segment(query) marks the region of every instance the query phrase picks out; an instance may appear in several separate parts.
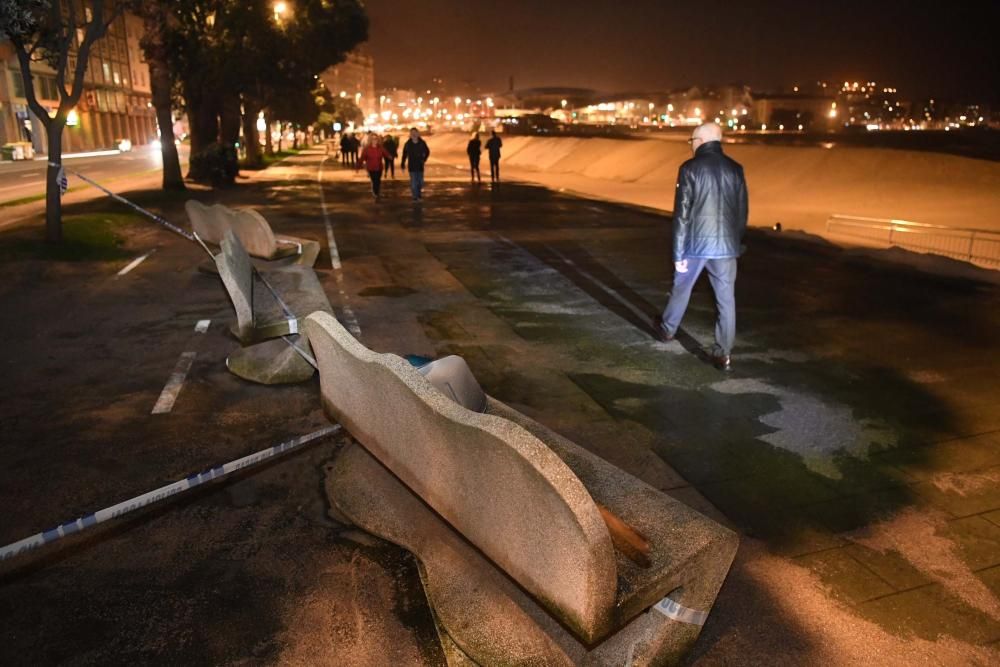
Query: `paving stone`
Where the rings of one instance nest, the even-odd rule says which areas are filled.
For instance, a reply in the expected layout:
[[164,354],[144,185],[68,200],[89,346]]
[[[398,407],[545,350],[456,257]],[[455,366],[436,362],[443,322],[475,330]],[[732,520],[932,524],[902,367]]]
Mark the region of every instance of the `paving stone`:
[[864,565],[853,558],[847,548],[840,548],[806,555],[796,558],[796,562],[810,569],[819,575],[823,582],[828,585],[837,597],[851,604],[858,603],[895,592],[893,588]]
[[971,608],[936,584],[934,584],[861,603],[856,608],[863,616],[896,634],[903,635],[911,633],[928,640],[934,641],[945,635],[974,644],[982,645],[1000,639],[1000,623]]
[[957,439],[917,448],[888,450],[875,455],[877,460],[897,467],[917,479],[926,480],[947,472],[966,472],[1000,465],[1000,444],[995,433],[987,433],[981,435]]
[[849,543],[842,537],[829,530],[814,518],[806,515],[799,509],[765,513],[750,519],[744,518],[747,523],[741,526],[751,536],[765,541],[772,552],[784,556],[791,558],[845,546]]
[[976,573],[977,577],[989,588],[998,599],[1000,599],[1000,566],[999,566],[980,571]]
[[1000,526],[1000,509],[980,515],[984,518],[988,520],[996,525]]
[[996,480],[1000,479],[1000,467],[981,472],[976,472],[940,477],[933,481],[926,481],[913,486],[914,491],[931,503],[957,517],[969,516],[989,512],[1000,508],[1000,485]]
[[899,486],[886,489],[839,498],[835,500],[805,507],[800,510],[835,534],[853,531],[889,517],[901,508],[911,506],[919,499],[908,486]]
[[1000,527],[992,523],[981,516],[972,516],[949,522],[947,528],[943,534],[957,544],[963,560],[973,572],[1000,564]]
[[880,552],[858,544],[851,544],[845,549],[855,560],[859,561],[898,591],[907,590],[935,583],[918,570],[898,552],[890,550]]

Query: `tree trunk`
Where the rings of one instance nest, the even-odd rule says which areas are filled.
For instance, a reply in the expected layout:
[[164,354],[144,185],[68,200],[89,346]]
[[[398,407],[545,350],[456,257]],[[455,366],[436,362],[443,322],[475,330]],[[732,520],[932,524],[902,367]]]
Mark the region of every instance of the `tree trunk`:
[[58,180],[59,166],[62,161],[61,155],[62,149],[62,136],[65,120],[61,115],[57,115],[47,127],[48,153],[48,165],[46,177],[46,213],[45,234],[47,242],[58,243],[62,241],[61,201],[61,194]]
[[219,130],[221,143],[228,145],[234,145],[238,142],[241,122],[239,96],[235,94],[226,94],[221,98],[219,107],[220,123]]
[[200,182],[209,182],[212,178],[210,160],[202,159],[202,153],[211,145],[219,141],[219,124],[218,109],[214,97],[197,94],[186,94],[190,132],[190,153],[188,178]]
[[243,130],[246,147],[246,164],[251,167],[259,167],[262,163],[262,158],[260,148],[258,131],[256,125],[258,110],[255,104],[244,98]]
[[158,3],[148,3],[144,17],[145,34],[142,44],[149,68],[152,99],[160,132],[162,163],[162,189],[167,190],[185,190],[173,128],[172,103],[171,97],[172,79],[166,58],[165,45],[166,17],[162,6]]
[[266,127],[265,132],[265,148],[267,156],[274,156],[274,149],[272,135],[272,124],[269,116],[265,116],[265,123]]

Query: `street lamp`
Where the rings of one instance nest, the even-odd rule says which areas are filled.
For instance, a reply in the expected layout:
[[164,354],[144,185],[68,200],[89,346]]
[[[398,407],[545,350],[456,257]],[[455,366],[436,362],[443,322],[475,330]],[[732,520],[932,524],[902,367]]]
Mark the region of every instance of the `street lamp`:
[[286,14],[289,13],[289,7],[287,3],[282,0],[278,0],[273,6],[274,16],[275,20],[280,22],[284,19]]

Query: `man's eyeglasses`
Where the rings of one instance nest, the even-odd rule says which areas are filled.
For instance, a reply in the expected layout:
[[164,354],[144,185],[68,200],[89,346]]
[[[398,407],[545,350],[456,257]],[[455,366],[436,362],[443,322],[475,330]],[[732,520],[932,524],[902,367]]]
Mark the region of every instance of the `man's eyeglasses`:
[[688,144],[692,144],[696,141],[702,141],[701,138],[697,138],[693,137],[691,139],[690,137],[687,141]]

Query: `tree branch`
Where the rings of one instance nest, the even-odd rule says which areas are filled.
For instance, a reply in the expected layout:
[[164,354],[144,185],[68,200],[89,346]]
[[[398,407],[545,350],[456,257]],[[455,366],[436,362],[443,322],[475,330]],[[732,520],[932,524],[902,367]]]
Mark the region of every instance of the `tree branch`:
[[25,96],[27,100],[29,107],[42,124],[47,130],[51,123],[51,119],[46,111],[39,102],[35,93],[34,87],[34,83],[30,68],[31,64],[31,60],[23,42],[18,37],[11,37],[11,41],[18,59],[25,91]]
[[[63,102],[67,97],[65,87],[65,76],[69,52],[72,47],[72,43],[75,37],[76,21],[76,9],[74,0],[68,0],[67,4],[68,8],[68,21],[63,32],[63,26],[60,22],[60,28],[63,33],[59,46],[60,49],[56,67],[55,66],[57,88],[60,95],[60,113],[63,109]],[[61,5],[61,2],[54,2],[53,7]]]

